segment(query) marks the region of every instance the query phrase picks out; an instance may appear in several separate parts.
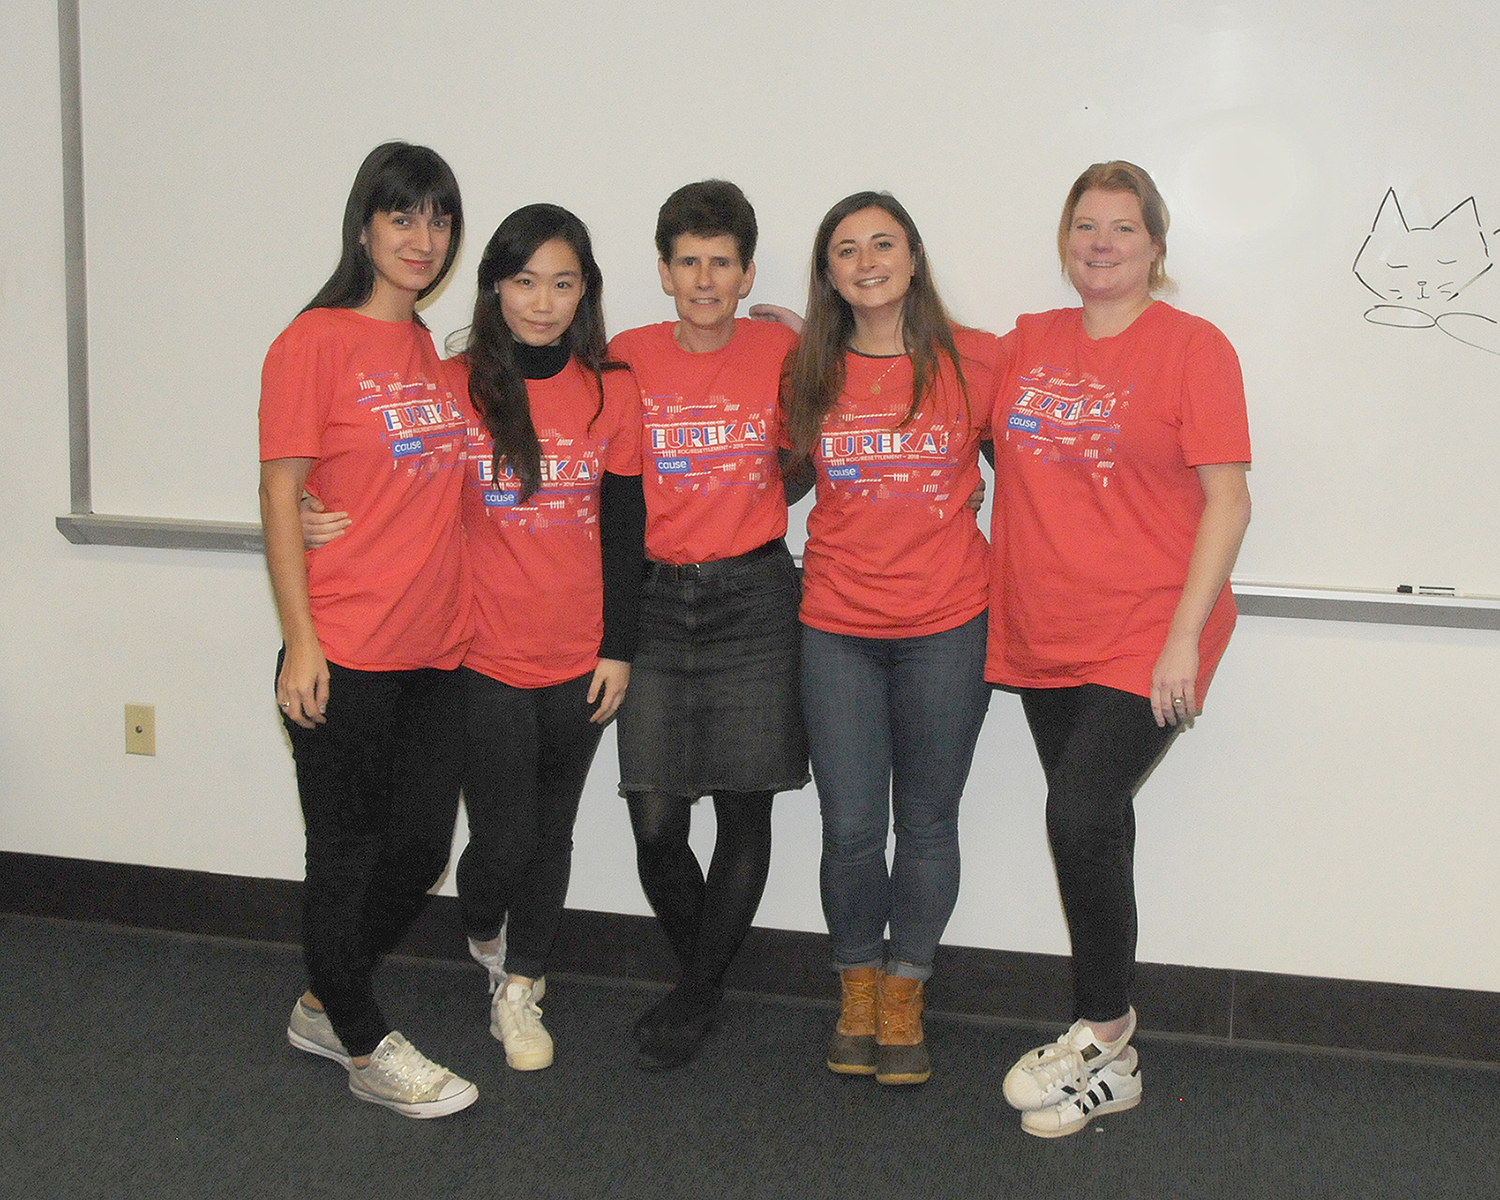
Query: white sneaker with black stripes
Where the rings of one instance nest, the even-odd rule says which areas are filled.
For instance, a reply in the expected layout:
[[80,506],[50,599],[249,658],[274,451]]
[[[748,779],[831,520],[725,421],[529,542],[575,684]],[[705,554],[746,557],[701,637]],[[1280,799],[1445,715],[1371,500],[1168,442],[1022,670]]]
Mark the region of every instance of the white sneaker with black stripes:
[[1063,1137],[1084,1128],[1094,1117],[1135,1107],[1141,1101],[1142,1085],[1138,1055],[1133,1047],[1127,1046],[1118,1057],[1089,1072],[1086,1085],[1080,1089],[1066,1084],[1067,1097],[1061,1102],[1048,1108],[1022,1112],[1021,1127],[1026,1133],[1045,1138]]
[[1055,1041],[1039,1047],[1022,1056],[1009,1071],[1003,1081],[1003,1094],[1012,1107],[1024,1111],[1048,1109],[1084,1089],[1090,1076],[1121,1055],[1136,1029],[1136,1011],[1130,1007],[1126,1027],[1118,1037],[1108,1042],[1097,1041],[1091,1026],[1081,1019]]

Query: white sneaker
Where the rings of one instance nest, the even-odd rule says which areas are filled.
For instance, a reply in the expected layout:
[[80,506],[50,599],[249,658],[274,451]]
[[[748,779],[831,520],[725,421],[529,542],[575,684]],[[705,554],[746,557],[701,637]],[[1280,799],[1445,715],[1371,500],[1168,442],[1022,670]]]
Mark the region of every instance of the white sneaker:
[[531,987],[514,981],[507,982],[495,995],[492,1003],[490,1029],[492,1036],[501,1041],[505,1048],[507,1064],[513,1069],[523,1071],[538,1070],[550,1066],[555,1058],[552,1038],[541,1023],[541,1011],[536,1002],[544,992],[545,979],[539,979]]
[[333,1060],[345,1067],[349,1066],[350,1057],[333,1029],[325,1011],[307,1007],[299,997],[288,1021],[286,1036],[291,1045],[301,1050]]
[[409,1117],[424,1119],[446,1116],[468,1107],[479,1097],[475,1085],[425,1057],[398,1032],[392,1031],[377,1045],[366,1067],[349,1066],[349,1089],[359,1099],[382,1105]]
[[1089,1076],[1121,1055],[1136,1027],[1136,1013],[1131,1007],[1126,1028],[1118,1038],[1106,1043],[1096,1041],[1089,1025],[1080,1019],[1058,1040],[1028,1052],[1006,1074],[1003,1085],[1004,1097],[1013,1107],[1025,1112],[1052,1107],[1073,1094],[1086,1090]]
[[1070,1088],[1067,1098],[1052,1107],[1022,1113],[1021,1126],[1024,1131],[1037,1137],[1052,1138],[1066,1136],[1083,1128],[1096,1116],[1133,1108],[1140,1102],[1143,1091],[1137,1051],[1127,1046],[1120,1055],[1089,1075],[1087,1087],[1074,1093]]
[[506,926],[503,922],[496,939],[496,949],[492,952],[483,951],[473,937],[468,939],[468,946],[471,957],[488,971],[489,979],[489,992],[492,996],[506,981],[505,961],[506,951]]

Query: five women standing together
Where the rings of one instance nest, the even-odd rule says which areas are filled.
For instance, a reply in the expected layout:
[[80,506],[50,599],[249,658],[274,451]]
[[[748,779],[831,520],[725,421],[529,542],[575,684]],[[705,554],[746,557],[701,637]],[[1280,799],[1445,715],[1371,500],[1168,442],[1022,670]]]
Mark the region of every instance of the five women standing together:
[[[800,611],[801,703],[823,817],[822,897],[844,999],[827,1066],[893,1084],[922,1082],[932,1070],[920,1023],[923,987],[959,889],[957,810],[993,684],[1019,692],[1047,779],[1047,827],[1073,947],[1076,1024],[1011,1068],[1003,1087],[1028,1133],[1058,1137],[1140,1099],[1129,990],[1134,968],[1133,794],[1178,729],[1197,714],[1235,618],[1227,581],[1249,514],[1245,399],[1234,352],[1216,329],[1153,298],[1165,284],[1166,208],[1148,175],[1126,162],[1085,171],[1065,202],[1057,248],[1082,307],[1021,318],[1004,339],[953,325],[939,300],[916,225],[889,194],[857,193],[832,208],[817,232],[803,335],[734,318],[753,278],[754,216],[739,190],[715,180],[681,189],[663,207],[657,235],[662,280],[679,320],[622,335],[609,349],[635,371],[614,370],[604,350],[599,276],[581,222],[548,205],[508,217],[486,251],[467,349],[455,365],[438,364],[414,308],[451,262],[460,222],[456,188],[406,187],[350,199],[344,249],[375,273],[373,286],[319,298],[271,349],[262,404],[263,499],[269,560],[287,645],[278,679],[308,824],[307,992],[287,1029],[294,1045],[350,1063],[350,1089],[412,1116],[441,1115],[473,1102],[474,1090],[388,1032],[368,993],[373,962],[399,939],[445,859],[462,769],[473,837],[457,875],[472,950],[498,986],[491,1025],[515,1068],[546,1066],[553,1054],[536,1006],[566,887],[573,818],[602,722],[621,711],[621,765],[644,887],[684,970],[679,985],[636,1024],[646,1067],[688,1061],[716,1020],[724,973],[754,915],[769,858],[771,795],[805,781],[785,507],[775,443],[817,472]],[[357,672],[437,680],[446,715],[467,711],[468,748],[397,734],[398,700],[344,759],[319,757],[358,692]],[[341,601],[421,562],[446,599],[413,612],[393,601],[351,644]],[[304,486],[351,518],[339,546],[301,556],[295,510]],[[969,508],[981,440],[995,441],[994,560]],[[714,794],[720,842],[705,878],[686,842],[691,802]],[[345,480],[336,443],[349,409],[365,418],[366,475]],[[551,446],[590,446],[588,479],[557,479]],[[369,319],[393,325],[414,348],[365,350]],[[390,1086],[362,1083],[395,1045],[406,1058]],[[635,653],[643,510],[649,565]],[[468,564],[458,534],[458,481],[463,471]],[[381,147],[370,158],[431,155],[415,147]],[[484,424],[464,451],[470,398]],[[420,433],[402,426],[402,404],[423,415]]]

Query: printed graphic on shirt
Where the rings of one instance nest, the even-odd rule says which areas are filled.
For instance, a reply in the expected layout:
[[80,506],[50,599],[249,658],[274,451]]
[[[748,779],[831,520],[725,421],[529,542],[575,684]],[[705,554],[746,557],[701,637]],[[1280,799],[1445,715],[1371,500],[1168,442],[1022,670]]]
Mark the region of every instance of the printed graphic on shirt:
[[426,380],[406,381],[394,370],[367,375],[361,371],[357,377],[357,403],[377,416],[392,456],[393,468],[414,476],[428,477],[453,465],[455,455],[461,458],[467,432],[465,419],[450,391]]
[[1127,408],[1130,388],[1117,395],[1111,386],[1086,373],[1076,377],[1043,364],[1020,376],[1022,389],[1006,420],[1005,439],[1010,444],[1048,464],[1082,465],[1101,486],[1107,486],[1116,463],[1121,424],[1115,412]]
[[745,486],[761,491],[780,480],[770,428],[764,415],[752,412],[745,417],[746,406],[721,396],[710,396],[705,404],[688,404],[675,394],[647,396],[645,417],[646,459],[655,466],[659,484],[694,492],[710,492],[720,487]]
[[537,431],[543,449],[540,486],[524,505],[519,503],[520,486],[508,464],[502,462],[500,478],[494,478],[493,447],[481,425],[471,429],[471,440],[478,446],[474,466],[482,501],[490,515],[504,520],[508,528],[533,533],[560,526],[584,526],[591,539],[597,536],[599,492],[607,443],[565,436],[554,428],[540,427]]
[[957,465],[950,455],[950,443],[959,431],[940,421],[922,421],[906,427],[898,427],[903,412],[855,416],[841,413],[836,429],[826,430],[819,439],[817,459],[827,481],[847,496],[872,501],[921,500],[935,513],[943,516],[950,510]]

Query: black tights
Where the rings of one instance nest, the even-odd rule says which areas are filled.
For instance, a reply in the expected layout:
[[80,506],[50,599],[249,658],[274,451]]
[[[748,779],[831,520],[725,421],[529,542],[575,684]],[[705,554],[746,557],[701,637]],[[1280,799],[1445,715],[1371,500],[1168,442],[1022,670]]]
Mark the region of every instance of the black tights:
[[1046,826],[1071,939],[1076,1018],[1105,1023],[1128,1014],[1135,969],[1137,922],[1133,870],[1135,838],[1134,793],[1173,737],[1174,727],[1157,727],[1147,698],[1101,685],[1089,684],[1048,689],[1021,689],[1021,701],[1047,778]]
[[689,842],[692,800],[655,793],[630,793],[627,798],[637,850],[637,865],[643,889],[683,970],[683,987],[707,991],[719,988],[732,960],[748,932],[763,893],[770,861],[772,792],[719,792],[713,796],[717,825],[716,843],[706,879]]

